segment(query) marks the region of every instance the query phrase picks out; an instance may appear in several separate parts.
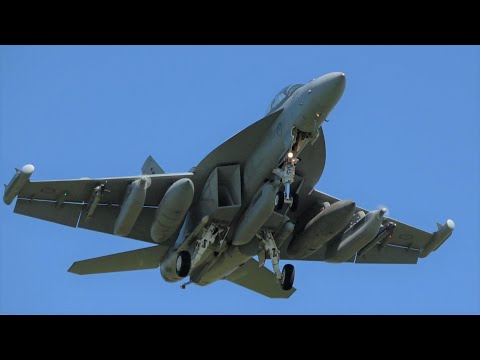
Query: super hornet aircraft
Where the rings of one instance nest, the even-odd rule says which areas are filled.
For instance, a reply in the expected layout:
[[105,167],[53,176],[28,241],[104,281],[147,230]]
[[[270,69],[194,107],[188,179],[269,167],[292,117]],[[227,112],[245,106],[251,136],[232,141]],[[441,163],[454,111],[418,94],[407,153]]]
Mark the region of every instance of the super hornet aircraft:
[[[177,282],[189,276],[188,284],[206,285],[224,279],[272,298],[289,298],[295,290],[293,286],[295,273],[293,265],[287,264],[280,271],[279,260],[303,260],[312,261],[395,264],[413,264],[433,252],[451,235],[455,225],[451,219],[432,234],[386,217],[386,207],[369,212],[349,200],[342,200],[313,189],[324,171],[326,151],[322,125],[342,95],[346,82],[344,73],[335,72],[317,78],[304,85],[296,84],[285,87],[273,98],[266,116],[229,139],[206,156],[196,167],[185,173],[165,173],[152,157],[148,157],[143,166],[141,175],[127,177],[29,182],[34,166],[25,164],[6,186],[3,200],[8,205],[18,196],[13,212],[66,225],[117,235],[156,244],[147,248],[75,262],[68,271],[81,275],[157,268],[166,282]],[[272,260],[273,273],[264,266],[266,259]]]

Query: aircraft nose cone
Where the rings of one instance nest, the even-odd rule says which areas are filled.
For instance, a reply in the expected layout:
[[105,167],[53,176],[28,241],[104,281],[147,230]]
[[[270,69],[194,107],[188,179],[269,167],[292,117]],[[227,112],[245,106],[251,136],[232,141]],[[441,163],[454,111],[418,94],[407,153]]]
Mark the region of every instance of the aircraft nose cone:
[[346,75],[342,72],[333,72],[322,76],[313,81],[312,88],[312,93],[317,93],[319,98],[318,100],[323,104],[326,109],[324,110],[331,110],[335,105],[343,94],[346,84]]
[[314,131],[319,128],[330,112],[340,99],[344,91],[346,84],[346,78],[344,72],[332,72],[313,80],[305,85],[305,96],[299,100],[302,107],[302,118],[297,121],[296,125],[299,130],[309,133]]
[[337,83],[337,86],[342,89],[342,91],[344,90],[346,83],[346,77],[344,73],[342,72],[339,73],[338,72],[335,78]]
[[338,98],[342,95],[345,88],[346,82],[346,77],[344,73],[342,72],[335,72],[325,75],[324,82],[324,87],[325,87],[327,91],[331,92],[334,97],[338,97]]

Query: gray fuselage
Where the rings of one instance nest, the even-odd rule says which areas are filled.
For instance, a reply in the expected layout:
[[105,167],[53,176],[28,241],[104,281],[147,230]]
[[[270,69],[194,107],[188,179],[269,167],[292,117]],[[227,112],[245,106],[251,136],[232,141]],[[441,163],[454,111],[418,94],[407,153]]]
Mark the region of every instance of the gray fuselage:
[[[232,245],[232,239],[242,238],[242,233],[247,226],[242,224],[252,202],[257,194],[264,184],[276,180],[272,171],[280,166],[296,140],[295,135],[304,134],[308,138],[314,139],[315,135],[327,117],[342,95],[345,87],[345,75],[337,72],[325,75],[297,88],[290,94],[285,94],[284,98],[277,102],[273,102],[269,113],[281,112],[259,143],[255,147],[251,154],[241,166],[242,170],[241,176],[242,186],[242,207],[231,223],[228,235],[228,248],[218,256],[211,256],[206,263],[202,263],[201,269],[192,268],[190,273],[191,281],[200,285],[206,285],[223,278],[231,273],[256,253],[242,251],[241,246]],[[177,241],[178,246],[185,240],[185,234],[190,233],[197,224],[186,221]],[[250,236],[241,243],[247,242],[251,240]],[[273,211],[273,198],[272,200],[271,211]]]

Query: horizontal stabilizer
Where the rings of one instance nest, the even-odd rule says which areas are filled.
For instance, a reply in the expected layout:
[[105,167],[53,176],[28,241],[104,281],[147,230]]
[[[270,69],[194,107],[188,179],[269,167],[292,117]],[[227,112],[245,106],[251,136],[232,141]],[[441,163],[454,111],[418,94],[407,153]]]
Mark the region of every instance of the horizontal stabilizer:
[[162,258],[168,250],[168,247],[162,246],[154,246],[152,247],[146,248],[120,253],[79,261],[72,264],[68,271],[80,275],[105,273],[149,269],[153,269],[159,267]]
[[149,156],[144,163],[141,170],[142,171],[142,175],[162,174],[166,173],[154,159],[152,156]]
[[252,258],[245,263],[225,279],[227,280],[265,296],[272,298],[288,298],[296,291],[295,287],[287,291],[283,290],[278,282],[277,283],[276,275],[264,266],[258,267],[258,262]]

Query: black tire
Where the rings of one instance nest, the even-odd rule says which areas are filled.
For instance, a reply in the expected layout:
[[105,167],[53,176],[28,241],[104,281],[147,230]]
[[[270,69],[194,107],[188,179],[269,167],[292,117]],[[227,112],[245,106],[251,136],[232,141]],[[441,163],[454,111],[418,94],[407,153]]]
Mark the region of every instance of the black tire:
[[282,289],[286,291],[290,290],[293,286],[295,275],[295,271],[294,266],[290,264],[287,264],[283,267],[282,272],[281,285]]
[[191,264],[191,257],[189,252],[187,251],[183,251],[178,254],[176,262],[176,272],[178,276],[182,277],[182,278],[187,276],[190,270]]
[[293,212],[295,212],[297,210],[298,206],[298,195],[297,193],[293,193],[292,196],[292,202],[290,210]]
[[278,191],[275,197],[275,210],[281,210],[284,204],[284,195],[283,191]]

